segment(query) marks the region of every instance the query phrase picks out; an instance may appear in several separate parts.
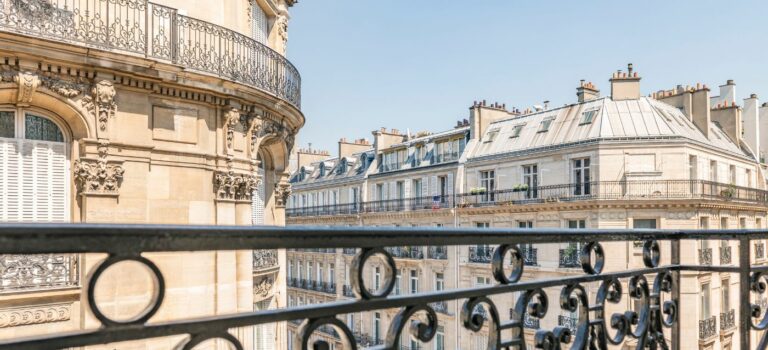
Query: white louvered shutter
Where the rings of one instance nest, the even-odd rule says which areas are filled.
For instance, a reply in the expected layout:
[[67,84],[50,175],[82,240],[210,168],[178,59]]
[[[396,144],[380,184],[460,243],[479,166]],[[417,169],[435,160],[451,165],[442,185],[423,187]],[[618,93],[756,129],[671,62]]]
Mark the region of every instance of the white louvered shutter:
[[422,180],[422,184],[421,193],[417,195],[419,195],[422,197],[428,197],[429,195],[429,179],[426,177],[422,177],[421,182]]
[[411,181],[404,181],[403,184],[404,188],[403,193],[404,191],[404,198],[410,198],[411,196]]
[[268,18],[262,8],[254,1],[252,8],[252,35],[255,40],[263,44],[267,43],[269,28]]
[[0,180],[2,193],[0,193],[0,214],[4,222],[68,222],[68,188],[69,170],[66,152],[66,144],[61,142],[52,142],[15,139],[3,139],[0,143]]
[[252,195],[252,225],[263,225],[264,223],[265,192],[266,191],[264,182],[265,182],[263,169],[258,168],[257,171],[257,175],[261,180],[259,184],[255,189]]
[[452,196],[454,191],[454,174],[452,173],[448,173],[447,178],[447,183],[446,188],[447,186],[447,191],[446,191],[448,196]]
[[437,176],[432,176],[430,177],[429,186],[430,196],[435,196],[439,195],[438,182]]

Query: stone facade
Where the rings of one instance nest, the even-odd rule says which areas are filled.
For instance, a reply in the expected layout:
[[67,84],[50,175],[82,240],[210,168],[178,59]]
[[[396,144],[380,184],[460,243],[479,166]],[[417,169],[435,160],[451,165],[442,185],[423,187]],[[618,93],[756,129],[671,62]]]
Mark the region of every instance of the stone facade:
[[[294,67],[283,57],[287,39],[288,10],[294,1],[276,0],[189,1],[159,0],[97,1],[114,10],[120,10],[142,20],[135,23],[101,12],[103,24],[122,31],[121,41],[113,38],[86,40],[66,26],[66,21],[38,27],[29,23],[54,20],[58,16],[84,16],[75,1],[67,10],[50,3],[40,8],[15,2],[0,6],[0,116],[10,118],[12,124],[4,124],[8,145],[45,145],[63,160],[52,167],[55,189],[52,219],[45,219],[46,209],[31,210],[21,221],[105,223],[225,225],[284,225],[284,200],[289,192],[286,170],[295,135],[305,123],[300,107],[300,81]],[[167,285],[165,300],[152,322],[242,312],[285,305],[283,253],[257,254],[250,251],[216,251],[191,253],[146,254],[159,267]],[[34,263],[67,273],[60,282],[44,284],[33,280],[12,285],[0,284],[0,339],[94,328],[100,325],[87,309],[82,282],[97,263],[105,258],[96,253],[76,256],[50,257]],[[100,279],[96,293],[102,311],[120,320],[140,311],[149,286],[141,269],[121,264]],[[196,28],[215,27],[243,37],[254,56],[230,57],[231,51],[199,54],[180,46],[184,41],[170,35],[190,35]],[[266,333],[250,329],[234,330],[248,349],[266,344],[284,348],[285,330],[278,327]],[[168,349],[177,345],[179,337],[92,347],[96,349]],[[238,75],[231,71],[264,70],[255,56],[268,54],[274,65],[284,66],[283,77]],[[213,66],[204,60],[211,54],[228,63]],[[32,138],[33,121],[47,138]],[[254,219],[255,195],[264,211]],[[1,257],[6,263],[23,264],[27,262]],[[23,151],[3,150],[24,158]],[[30,158],[31,165],[49,158]],[[210,344],[207,348],[220,349],[224,344]],[[133,27],[145,34],[136,36]],[[257,339],[267,333],[271,339]]]

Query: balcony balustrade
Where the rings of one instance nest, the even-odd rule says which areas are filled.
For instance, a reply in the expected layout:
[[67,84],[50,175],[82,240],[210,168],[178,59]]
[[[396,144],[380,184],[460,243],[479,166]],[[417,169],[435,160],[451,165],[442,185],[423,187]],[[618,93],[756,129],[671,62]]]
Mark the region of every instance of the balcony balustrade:
[[[377,342],[367,341],[365,347],[402,338],[402,331],[417,321],[419,327],[437,326],[444,316],[440,311],[435,319],[415,320],[410,313],[419,310],[437,311],[444,302],[457,300],[463,327],[475,329],[493,322],[534,325],[549,314],[562,312],[557,323],[572,330],[571,337],[547,338],[556,343],[547,345],[568,347],[574,344],[594,344],[598,349],[610,346],[593,326],[597,324],[637,324],[633,329],[639,334],[619,332],[617,343],[634,346],[637,338],[642,336],[650,347],[678,349],[698,346],[698,339],[692,339],[683,332],[669,332],[668,328],[698,313],[683,307],[695,304],[696,295],[681,294],[681,272],[710,272],[713,266],[680,264],[682,243],[693,239],[737,241],[738,256],[749,255],[752,241],[762,240],[768,231],[644,230],[524,230],[464,228],[457,232],[433,228],[419,228],[418,233],[406,228],[360,228],[351,233],[349,228],[315,227],[311,229],[286,227],[173,226],[68,224],[64,225],[0,225],[0,255],[19,255],[103,253],[107,257],[88,271],[82,307],[95,316],[102,326],[66,333],[48,333],[36,336],[2,339],[0,350],[78,348],[160,337],[183,336],[201,341],[224,337],[238,347],[243,345],[229,335],[230,329],[299,319],[295,348],[329,348],[320,326],[332,326],[341,337],[332,339],[355,339],[350,328],[335,315],[392,310],[401,313],[391,318],[390,330],[382,329]],[[164,303],[178,302],[167,299],[164,275],[152,260],[156,252],[221,251],[270,249],[360,248],[351,268],[357,272],[374,262],[369,257],[384,255],[385,259],[375,259],[390,271],[397,271],[399,263],[385,247],[394,243],[420,247],[432,245],[484,247],[473,256],[488,257],[493,250],[524,244],[564,244],[583,241],[586,236],[597,249],[602,243],[643,241],[643,263],[627,270],[605,272],[600,260],[612,258],[610,251],[585,263],[583,274],[520,280],[486,261],[497,282],[472,288],[423,292],[393,297],[389,288],[392,276],[383,278],[380,288],[373,291],[365,285],[365,280],[355,280],[343,290],[360,289],[363,295],[343,302],[295,306],[279,309],[200,318],[184,318],[148,323]],[[156,296],[138,318],[117,322],[103,314],[98,304],[92,304],[99,280],[110,266],[126,260],[146,266],[156,281],[150,295]],[[717,326],[717,316],[700,321],[699,339],[711,339],[722,329],[739,333],[734,338],[739,349],[754,349],[766,336],[759,330],[741,326],[735,319],[749,319],[766,298],[763,288],[768,279],[761,266],[741,265],[738,259],[731,265],[718,267],[741,276],[739,280],[758,282],[739,285],[737,307],[721,317],[722,328]],[[544,289],[560,288],[560,294],[577,303],[577,308],[589,310],[591,318],[582,320],[570,318],[572,303],[549,303],[549,308],[540,308]],[[499,314],[494,299],[514,296],[522,311],[510,315],[510,320]],[[629,301],[623,290],[647,290],[637,295],[644,299],[637,310],[624,311],[619,309]],[[498,327],[488,327],[497,330],[500,342],[522,342],[525,335],[505,332]],[[288,285],[327,289],[326,284],[290,277]],[[596,293],[587,293],[587,286],[597,285]],[[613,304],[610,314],[604,307],[609,301]],[[755,306],[749,300],[753,295],[758,302]],[[521,268],[526,267],[521,261],[514,261]],[[394,348],[396,344],[391,342],[384,347]],[[546,345],[534,342],[534,348]],[[669,334],[669,338],[654,335]]]
[[394,258],[411,259],[424,259],[424,251],[423,247],[418,247],[405,246],[401,247],[391,247],[385,248]]
[[530,266],[537,266],[538,264],[538,249],[534,247],[523,247],[521,250],[525,265]]
[[698,249],[698,256],[699,264],[702,265],[712,265],[712,250],[713,249],[709,248]]
[[255,271],[278,268],[278,261],[277,250],[253,250],[253,267]]
[[579,248],[574,247],[570,247],[568,248],[559,250],[559,267],[564,268],[577,268],[581,267],[580,256],[581,253]]
[[356,248],[343,248],[343,254],[346,255],[355,255],[357,251],[357,249]]
[[435,311],[443,314],[450,315],[448,308],[447,302],[443,301],[439,301],[441,302],[436,302],[428,304],[435,310]]
[[734,309],[730,309],[725,313],[720,313],[720,328],[721,332],[726,331],[732,330],[736,328],[736,317]]
[[344,285],[343,288],[343,296],[348,297],[355,297],[354,293],[351,286],[349,285]]
[[711,338],[717,335],[717,316],[712,316],[712,317],[699,321],[699,339],[704,340]]
[[723,264],[731,264],[732,258],[732,248],[729,246],[721,246],[720,248],[719,246],[720,258],[720,263]]
[[384,341],[381,336],[377,337],[373,336],[364,333],[354,332],[353,337],[358,344],[363,347],[369,347],[379,345],[383,345]]
[[429,246],[428,251],[428,259],[443,260],[447,260],[448,256],[448,251],[447,246]]
[[318,253],[331,254],[335,254],[337,249],[333,248],[310,248],[308,249],[295,249],[291,251],[297,252]]
[[128,55],[134,55],[181,66],[185,69],[217,76],[259,89],[286,101],[300,109],[301,99],[301,80],[298,70],[282,55],[263,44],[247,36],[226,28],[180,14],[177,9],[142,0],[9,0],[0,2],[0,31],[7,32],[64,43],[68,43],[101,50],[113,50]]
[[71,254],[52,254],[18,255],[0,255],[0,295],[7,293],[14,293],[28,291],[38,291],[77,287],[79,283],[78,256]]
[[480,245],[482,246],[469,246],[469,261],[473,263],[488,263],[492,261],[493,255],[495,249],[489,246]]
[[286,210],[286,216],[293,217],[386,212],[395,212],[425,210],[434,210],[450,208],[468,208],[498,205],[520,205],[591,200],[705,200],[747,203],[768,206],[768,191],[702,180],[650,180],[646,181],[603,181],[584,184],[568,184],[541,186],[529,188],[505,189],[486,192],[465,193],[448,196],[416,197],[314,207],[291,208]]
[[755,244],[755,258],[758,259],[764,259],[765,257],[765,244],[761,242],[759,242]]
[[565,315],[558,315],[558,325],[564,327],[568,328],[571,332],[572,334],[576,334],[577,329],[578,325],[579,324],[578,319],[571,317],[573,316]]

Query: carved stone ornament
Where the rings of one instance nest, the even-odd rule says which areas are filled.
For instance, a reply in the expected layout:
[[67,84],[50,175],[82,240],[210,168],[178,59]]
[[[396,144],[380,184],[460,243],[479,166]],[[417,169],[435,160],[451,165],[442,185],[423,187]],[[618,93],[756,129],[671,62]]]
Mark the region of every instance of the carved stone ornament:
[[254,293],[255,295],[259,295],[262,297],[267,297],[271,294],[270,293],[272,290],[274,283],[273,279],[266,277],[268,278],[264,278],[259,282],[254,284]]
[[254,190],[257,187],[260,180],[255,175],[243,174],[238,174],[231,170],[227,171],[218,171],[214,173],[214,189],[216,193],[216,199],[221,200],[250,201]]
[[290,183],[286,182],[281,182],[276,184],[275,185],[275,203],[277,207],[285,207],[291,194],[291,187]]
[[37,88],[41,84],[41,80],[36,74],[29,72],[19,72],[14,78],[14,80],[18,85],[17,104],[22,105],[28,105],[31,103],[33,95]]
[[42,86],[61,96],[69,98],[75,97],[79,95],[86,90],[85,85],[80,83],[59,79],[48,77],[42,77]]
[[75,161],[74,166],[74,179],[79,193],[84,194],[109,195],[118,195],[120,186],[124,175],[124,169],[120,163],[107,160],[107,144],[101,143],[99,146],[99,159],[94,159],[82,158]]
[[71,304],[51,304],[49,305],[41,305],[33,307],[9,308],[4,308],[0,313],[0,328],[4,328],[45,323],[66,321],[70,319],[71,311]]
[[224,116],[225,120],[226,140],[227,150],[230,151],[233,149],[234,138],[234,134],[235,128],[240,121],[240,112],[236,109],[232,108],[225,112]]
[[257,145],[260,145],[265,138],[283,140],[286,146],[288,154],[290,153],[293,147],[295,140],[295,133],[282,124],[275,122],[271,120],[265,119],[261,123],[254,131],[252,134],[252,146],[255,153]]
[[106,131],[108,119],[116,113],[116,91],[112,82],[103,79],[94,85],[91,91],[91,95],[83,98],[82,101],[83,106],[96,116],[100,131]]
[[282,43],[283,55],[286,51],[288,38],[288,17],[285,15],[279,15],[276,20],[275,25],[277,32],[278,36]]

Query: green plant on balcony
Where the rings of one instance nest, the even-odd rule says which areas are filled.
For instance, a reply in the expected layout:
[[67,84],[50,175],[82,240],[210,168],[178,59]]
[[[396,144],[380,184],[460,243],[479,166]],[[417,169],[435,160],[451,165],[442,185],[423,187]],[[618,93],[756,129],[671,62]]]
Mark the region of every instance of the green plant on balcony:
[[722,190],[721,189],[720,195],[725,198],[728,199],[732,199],[736,192],[735,184],[729,184],[728,187]]
[[513,187],[513,192],[520,192],[527,191],[529,188],[530,187],[526,184],[519,184]]
[[475,195],[481,194],[485,194],[487,191],[487,189],[483,187],[479,187],[475,188],[471,188],[470,190],[470,194]]

